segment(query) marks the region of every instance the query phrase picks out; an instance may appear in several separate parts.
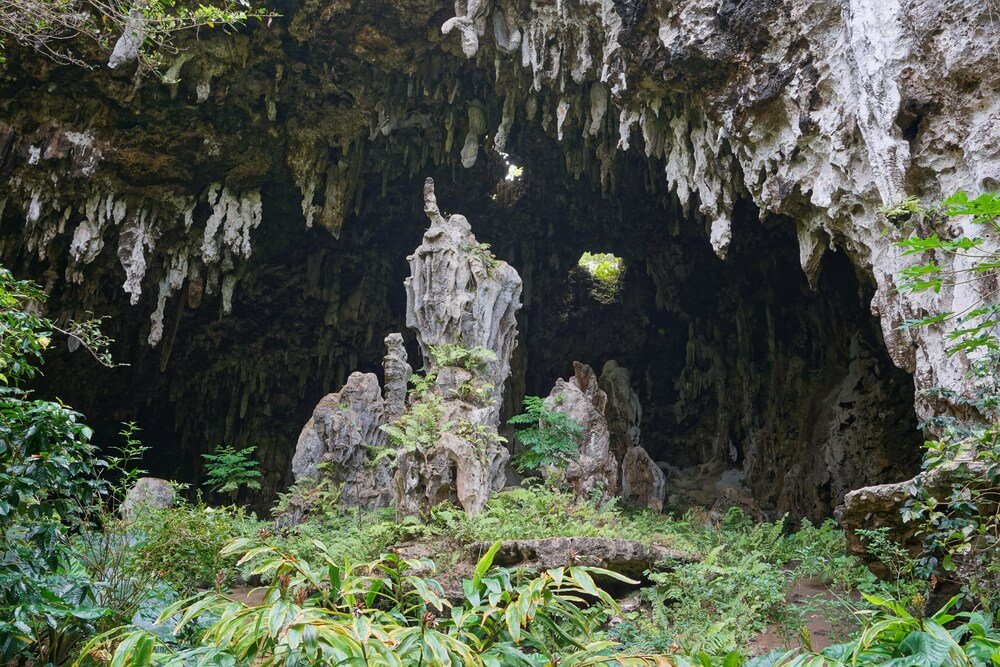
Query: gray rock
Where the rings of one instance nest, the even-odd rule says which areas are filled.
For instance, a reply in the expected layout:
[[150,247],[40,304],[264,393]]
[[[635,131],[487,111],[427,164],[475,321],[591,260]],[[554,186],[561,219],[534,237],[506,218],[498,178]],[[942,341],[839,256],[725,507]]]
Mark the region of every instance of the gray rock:
[[549,408],[563,413],[582,427],[577,436],[577,458],[568,465],[564,477],[573,489],[578,500],[587,499],[596,493],[601,502],[618,494],[618,463],[610,449],[610,435],[605,415],[607,396],[599,387],[597,378],[592,368],[579,362],[574,362],[574,376],[566,380],[558,379],[545,402]]
[[[436,378],[430,396],[416,400],[440,400],[442,408],[441,426],[445,429],[440,441],[426,452],[401,452],[393,491],[399,515],[425,514],[435,504],[452,497],[470,514],[481,512],[491,493],[506,485],[505,467],[510,454],[497,435],[504,382],[510,374],[510,358],[516,343],[516,312],[520,308],[521,280],[514,268],[496,259],[478,243],[467,220],[459,214],[444,218],[438,209],[432,179],[427,179],[424,190],[425,210],[431,222],[422,243],[409,258],[411,274],[405,281],[407,297],[407,324],[415,330],[428,375]],[[438,345],[456,345],[466,349],[484,348],[494,354],[494,359],[474,369],[440,365],[430,351]]]
[[666,478],[664,473],[651,458],[644,448],[637,446],[629,449],[622,462],[622,497],[625,504],[629,506],[648,509],[659,512],[663,510],[663,506],[666,493]]
[[[534,570],[540,570],[573,565],[583,565],[603,568],[633,578],[641,578],[646,570],[668,569],[672,564],[697,561],[696,557],[687,553],[626,539],[593,537],[556,537],[550,538],[503,541],[494,558],[494,564],[506,567],[523,567]],[[489,542],[476,542],[469,547],[474,557],[478,558],[493,545]]]
[[121,507],[122,518],[127,522],[131,522],[142,513],[144,509],[166,509],[172,507],[176,498],[176,492],[172,484],[167,480],[151,477],[143,477],[138,479],[134,485],[127,493]]
[[609,428],[611,448],[620,463],[629,449],[639,445],[641,433],[642,409],[638,396],[631,385],[631,378],[629,370],[621,366],[615,360],[610,360],[604,364],[598,385],[605,393],[608,399],[605,415]]
[[[292,469],[295,479],[314,478],[321,474],[327,479],[341,486],[340,502],[346,505],[371,507],[387,505],[390,500],[390,486],[391,472],[387,458],[374,465],[370,463],[377,449],[386,445],[386,437],[380,428],[385,422],[384,403],[377,377],[373,374],[353,373],[341,391],[329,394],[320,400],[300,435],[292,462]],[[321,470],[316,467],[321,463],[326,464]]]

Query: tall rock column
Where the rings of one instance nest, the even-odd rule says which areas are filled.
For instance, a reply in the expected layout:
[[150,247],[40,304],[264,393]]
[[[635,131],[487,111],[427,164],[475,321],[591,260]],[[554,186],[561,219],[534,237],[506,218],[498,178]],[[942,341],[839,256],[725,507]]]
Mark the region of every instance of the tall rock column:
[[395,486],[396,510],[402,515],[421,513],[452,494],[469,514],[481,511],[492,492],[501,489],[506,481],[504,467],[510,455],[497,433],[504,384],[510,373],[510,361],[516,342],[516,312],[520,309],[521,280],[515,269],[496,258],[476,239],[466,218],[462,215],[442,216],[437,206],[432,179],[427,179],[424,189],[425,211],[430,221],[422,243],[408,259],[412,273],[405,283],[407,298],[406,324],[415,330],[430,385],[423,394],[411,394],[411,414],[423,406],[423,411],[436,410],[439,432],[431,445],[400,450]]
[[598,379],[591,366],[574,361],[574,375],[567,379],[558,379],[545,402],[549,408],[563,413],[582,427],[576,438],[577,458],[570,463],[565,472],[567,482],[572,488],[578,500],[586,499],[596,494],[602,502],[618,494],[619,486],[619,464],[610,447],[610,433],[605,415],[608,399],[607,395],[599,386]]

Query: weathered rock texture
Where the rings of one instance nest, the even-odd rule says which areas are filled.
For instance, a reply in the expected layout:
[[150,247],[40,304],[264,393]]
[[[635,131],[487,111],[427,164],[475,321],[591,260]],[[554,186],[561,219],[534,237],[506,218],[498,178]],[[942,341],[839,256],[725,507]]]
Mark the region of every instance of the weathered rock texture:
[[599,387],[607,395],[607,405],[605,411],[610,436],[611,448],[618,461],[623,460],[627,451],[631,448],[639,445],[641,434],[642,408],[640,400],[632,385],[631,375],[628,369],[621,366],[614,360],[610,360],[604,364],[599,381]]
[[[930,202],[955,189],[996,188],[1000,179],[1000,83],[992,5],[965,0],[888,2],[767,0],[727,3],[696,0],[662,3],[574,0],[451,4],[436,0],[407,3],[303,1],[274,22],[232,35],[204,35],[170,63],[168,76],[136,85],[128,65],[92,71],[53,66],[29,52],[12,51],[0,72],[0,258],[47,286],[53,315],[62,320],[92,310],[117,315],[121,353],[133,366],[103,380],[107,388],[76,396],[110,425],[139,407],[156,426],[146,432],[163,444],[181,442],[187,456],[163,455],[195,476],[198,448],[211,441],[261,441],[270,493],[284,484],[290,451],[281,447],[320,395],[360,366],[377,366],[381,335],[402,325],[389,291],[398,257],[372,248],[412,248],[399,234],[406,181],[419,172],[462,170],[461,182],[481,201],[496,193],[493,148],[537,158],[543,194],[527,195],[514,217],[499,209],[494,243],[542,282],[569,265],[580,238],[598,243],[618,235],[656,282],[658,311],[679,315],[663,336],[680,338],[687,371],[674,385],[654,388],[672,404],[659,410],[649,400],[643,431],[680,430],[697,461],[719,460],[746,469],[748,485],[770,508],[823,513],[847,487],[901,473],[877,439],[808,433],[810,424],[859,424],[884,411],[868,380],[897,404],[881,351],[864,360],[870,337],[859,338],[857,383],[838,387],[847,352],[811,350],[780,330],[800,326],[801,341],[822,318],[812,313],[801,325],[775,311],[743,308],[730,321],[673,297],[699,272],[691,257],[728,279],[742,272],[699,257],[696,242],[732,260],[741,243],[757,242],[756,266],[784,262],[767,242],[779,225],[794,229],[796,258],[810,283],[821,290],[831,251],[847,257],[880,324],[876,330],[895,365],[912,374],[918,388],[941,386],[966,394],[966,358],[945,356],[942,327],[900,330],[900,322],[941,309],[960,309],[991,287],[975,282],[913,297],[895,294],[898,270],[908,261],[893,244],[904,232],[884,222],[877,210],[910,194]],[[754,409],[757,394],[800,407],[785,431],[776,426],[779,408]],[[671,255],[681,244],[646,244],[662,230],[684,239],[685,262]],[[920,418],[950,406],[920,394],[915,403]],[[50,381],[74,376],[75,360],[52,364]],[[786,273],[773,293],[795,284]],[[748,304],[755,295],[731,282]],[[553,215],[526,212],[529,202]]]
[[[503,541],[494,558],[494,564],[507,567],[523,567],[536,570],[541,570],[574,565],[582,565],[603,568],[633,578],[642,578],[644,573],[649,570],[667,569],[674,564],[692,562],[696,559],[693,555],[626,539],[585,537],[515,540]],[[470,545],[470,551],[477,558],[491,547],[491,543],[482,542]]]
[[627,451],[621,463],[622,474],[621,491],[622,498],[626,505],[653,510],[658,512],[663,510],[666,491],[666,478],[664,473],[643,447],[635,446]]
[[[405,282],[407,297],[407,324],[414,328],[424,361],[426,373],[435,383],[428,396],[416,396],[415,402],[440,402],[441,438],[427,450],[400,451],[394,491],[399,515],[426,514],[429,508],[454,494],[463,508],[472,515],[481,511],[492,492],[502,489],[506,482],[506,465],[510,454],[497,435],[504,385],[510,372],[510,359],[516,344],[516,312],[521,306],[521,279],[511,266],[494,258],[476,239],[466,218],[460,215],[442,216],[437,205],[433,181],[429,178],[424,185],[425,212],[431,223],[416,251],[409,258],[411,274]],[[471,352],[484,351],[491,357],[475,363],[447,365],[434,354],[437,350],[457,347]]]
[[126,522],[130,522],[143,513],[147,509],[166,509],[172,507],[176,498],[176,491],[173,485],[167,480],[150,477],[143,477],[138,479],[130,490],[126,494],[121,506],[122,517]]
[[[352,373],[344,387],[338,392],[329,394],[320,400],[299,436],[291,462],[292,474],[297,482],[321,479],[339,488],[338,501],[344,505],[366,507],[387,506],[392,499],[391,486],[394,472],[390,457],[380,456],[380,452],[389,446],[382,427],[400,416],[405,411],[406,389],[412,369],[408,362],[401,334],[393,333],[385,337],[386,353],[383,362],[385,385],[384,397],[376,375],[369,373]],[[302,505],[307,499],[292,498],[293,511],[290,519],[296,522],[308,508]]]
[[619,464],[610,448],[610,435],[605,413],[608,396],[599,387],[597,377],[590,366],[574,361],[574,375],[567,380],[558,379],[546,400],[546,405],[549,409],[564,413],[581,428],[576,437],[577,457],[566,467],[565,478],[578,499],[595,498],[601,502],[619,493]]

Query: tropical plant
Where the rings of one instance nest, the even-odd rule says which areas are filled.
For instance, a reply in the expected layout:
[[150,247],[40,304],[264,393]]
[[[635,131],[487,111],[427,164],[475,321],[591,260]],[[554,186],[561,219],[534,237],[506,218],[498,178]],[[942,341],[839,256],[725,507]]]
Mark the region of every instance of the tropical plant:
[[106,58],[108,53],[127,54],[118,58],[112,57],[112,66],[137,59],[141,70],[156,70],[162,66],[164,58],[181,50],[175,37],[179,32],[203,29],[231,30],[251,20],[271,19],[276,15],[251,6],[248,0],[220,0],[205,3],[174,0],[0,0],[0,64],[11,41],[59,63],[93,67],[87,53],[96,47]]
[[[901,292],[918,293],[928,291],[940,292],[943,287],[996,276],[1000,270],[1000,251],[996,247],[996,240],[952,234],[950,229],[942,239],[941,233],[913,234],[897,243],[905,256],[922,255],[927,261],[907,267],[900,273],[904,281],[898,286]],[[903,323],[903,328],[949,323],[954,327],[945,333],[949,353],[984,349],[998,350],[997,327],[1000,322],[1000,303],[994,298],[996,290],[960,311],[944,311]],[[960,191],[943,201],[940,211],[944,218],[969,218],[972,224],[995,234],[1000,232],[1000,193],[983,193],[972,199],[967,193]],[[927,218],[934,223],[938,214],[936,210],[925,212],[910,199],[901,206],[884,212],[893,223],[910,223],[912,218]],[[947,258],[947,266],[941,262]]]
[[429,351],[433,360],[438,367],[446,367],[450,366],[459,367],[471,371],[478,370],[497,360],[496,354],[491,350],[482,346],[477,346],[469,348],[454,344],[441,344],[430,346]]
[[266,529],[265,525],[242,509],[210,507],[200,502],[179,502],[172,507],[163,509],[147,507],[133,519],[129,527],[134,571],[155,573],[157,580],[169,583],[176,591],[191,592],[196,588],[219,587],[231,583],[236,576],[235,557],[222,556],[222,548],[234,539],[257,534]]
[[858,637],[852,641],[832,646],[817,652],[810,650],[807,634],[807,652],[792,651],[777,658],[771,664],[786,667],[838,667],[850,665],[885,665],[930,667],[975,666],[1000,665],[1000,629],[995,628],[991,615],[979,612],[948,613],[958,600],[953,599],[935,614],[925,617],[912,616],[902,604],[895,601],[866,595],[865,600],[879,610],[868,619]]
[[44,661],[57,661],[65,657],[76,639],[93,628],[93,623],[107,613],[79,558],[67,548],[67,541],[88,527],[93,507],[102,505],[111,490],[107,482],[99,478],[96,471],[109,465],[99,458],[91,441],[92,433],[80,414],[60,403],[32,399],[19,385],[37,376],[43,353],[51,344],[54,331],[82,344],[100,363],[112,364],[106,348],[111,341],[100,333],[99,321],[60,327],[37,313],[46,295],[35,284],[14,279],[9,271],[0,266],[0,660],[5,663],[30,652]]
[[577,453],[576,437],[583,428],[566,414],[553,408],[561,402],[562,394],[550,399],[546,399],[536,396],[525,396],[524,401],[524,412],[509,419],[507,424],[528,426],[518,431],[515,437],[524,449],[513,459],[518,472],[536,471],[549,467],[564,469]]
[[260,489],[262,474],[259,469],[259,463],[252,457],[256,446],[251,446],[239,449],[229,445],[220,445],[211,453],[201,455],[205,461],[206,483],[211,492],[222,494],[228,494],[231,501],[235,502],[236,495],[242,489]]
[[272,580],[259,604],[241,603],[212,592],[169,606],[160,616],[160,623],[174,623],[174,635],[200,619],[210,619],[191,646],[173,647],[148,630],[126,626],[92,639],[83,656],[114,647],[113,665],[183,664],[189,660],[202,664],[267,665],[311,664],[516,666],[561,665],[640,665],[663,664],[656,656],[615,655],[612,642],[595,640],[600,626],[618,608],[612,598],[594,583],[593,574],[629,582],[618,574],[587,567],[555,568],[531,577],[512,571],[490,569],[500,542],[487,551],[476,565],[472,578],[463,581],[461,602],[450,603],[441,584],[425,575],[433,574],[433,563],[388,554],[370,563],[348,566],[326,554],[317,567],[271,546],[254,546],[250,540],[238,540],[227,547],[227,553],[243,553],[243,561],[259,560],[254,573]]

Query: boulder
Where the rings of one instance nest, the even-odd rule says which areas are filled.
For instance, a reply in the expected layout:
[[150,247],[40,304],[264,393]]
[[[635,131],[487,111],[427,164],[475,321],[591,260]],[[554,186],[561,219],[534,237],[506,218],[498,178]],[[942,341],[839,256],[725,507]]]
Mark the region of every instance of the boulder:
[[[834,514],[846,532],[849,551],[863,559],[871,560],[863,541],[857,533],[858,529],[875,529],[886,528],[891,539],[905,547],[915,556],[921,552],[922,544],[917,532],[920,527],[919,523],[904,521],[902,510],[908,499],[921,496],[921,490],[929,492],[932,497],[943,500],[950,496],[954,484],[960,480],[963,484],[989,486],[991,466],[985,462],[972,460],[957,460],[921,474],[909,480],[865,487],[846,493],[842,506],[838,506]],[[979,509],[985,517],[997,512],[997,507],[984,506]],[[877,563],[871,563],[872,570],[883,575]]]
[[[523,567],[534,570],[542,570],[573,565],[582,565],[604,568],[631,578],[642,578],[644,571],[666,569],[679,562],[695,562],[696,556],[686,553],[627,539],[595,537],[555,537],[551,538],[503,541],[494,558],[494,565],[509,567]],[[493,545],[489,542],[477,542],[469,546],[474,558],[478,558]]]
[[143,477],[138,479],[134,485],[127,493],[121,507],[121,513],[124,520],[130,522],[140,515],[144,509],[166,509],[172,507],[176,498],[176,490],[169,480],[151,477]]
[[384,403],[377,376],[372,373],[352,373],[342,390],[327,395],[316,405],[312,417],[302,429],[292,461],[292,470],[296,481],[321,475],[340,486],[340,502],[346,505],[369,507],[387,505],[391,498],[389,492],[391,473],[386,458],[373,466],[369,460],[374,458],[377,449],[385,446],[386,438],[380,428],[385,422]]
[[602,502],[618,494],[618,463],[610,449],[610,435],[605,415],[607,396],[599,387],[597,378],[591,366],[574,361],[574,376],[566,380],[558,379],[545,402],[549,408],[563,413],[582,427],[576,438],[577,456],[566,469],[565,478],[572,488],[578,500],[588,499],[595,494]]
[[632,507],[649,509],[658,512],[662,512],[666,493],[666,475],[642,447],[634,446],[627,451],[622,463],[622,497],[625,504]]
[[[375,374],[353,373],[340,391],[329,394],[320,400],[300,434],[292,461],[292,471],[296,482],[307,479],[327,481],[340,487],[339,502],[344,505],[368,507],[387,506],[391,500],[392,463],[389,457],[376,459],[380,449],[390,446],[382,427],[402,414],[405,408],[406,385],[412,370],[408,362],[401,335],[395,332],[385,337],[386,353],[383,362],[386,384],[384,397]],[[292,516],[285,517],[295,523],[309,509],[307,498],[291,498]]]

